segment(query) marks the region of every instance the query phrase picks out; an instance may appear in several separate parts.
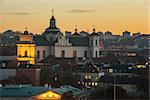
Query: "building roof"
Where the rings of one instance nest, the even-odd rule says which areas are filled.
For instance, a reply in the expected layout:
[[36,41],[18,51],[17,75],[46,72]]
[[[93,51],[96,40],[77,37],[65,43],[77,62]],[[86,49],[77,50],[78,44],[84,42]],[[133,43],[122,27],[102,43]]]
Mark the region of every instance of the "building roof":
[[72,43],[72,46],[88,46],[89,44],[89,38],[87,37],[69,37],[69,42]]
[[72,33],[72,36],[82,36],[78,33],[76,31],[73,35]]
[[34,37],[34,41],[36,45],[37,46],[49,46],[53,44],[51,43],[42,35],[37,35],[35,36]]
[[90,36],[100,36],[99,33],[94,32],[90,34],[88,35]]
[[51,90],[57,93],[62,95],[70,91],[72,92],[74,96],[79,95],[80,95],[85,91],[83,91],[79,89],[68,85],[63,85],[65,86],[61,86],[61,88],[58,88]]
[[9,86],[1,87],[0,90],[0,97],[29,97],[41,94],[48,91],[50,89],[40,86],[21,86],[17,85],[15,86],[14,84],[13,86]]
[[17,44],[36,44],[34,42],[26,41],[21,41],[17,42]]

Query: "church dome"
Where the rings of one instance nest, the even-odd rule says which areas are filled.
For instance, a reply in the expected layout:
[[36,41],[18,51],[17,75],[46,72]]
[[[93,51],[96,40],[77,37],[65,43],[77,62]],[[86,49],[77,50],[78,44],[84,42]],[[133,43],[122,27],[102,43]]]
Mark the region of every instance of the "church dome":
[[24,31],[24,34],[27,35],[30,33],[28,31]]

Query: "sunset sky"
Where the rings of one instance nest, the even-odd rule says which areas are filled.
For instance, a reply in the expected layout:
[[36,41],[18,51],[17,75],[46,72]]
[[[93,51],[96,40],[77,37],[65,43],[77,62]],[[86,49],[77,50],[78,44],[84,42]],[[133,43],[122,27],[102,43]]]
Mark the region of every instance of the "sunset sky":
[[115,34],[120,34],[124,31],[127,30],[134,33],[135,32],[150,33],[150,29],[147,27],[150,27],[150,7],[149,9],[150,4],[149,0],[0,0],[0,32],[3,32],[8,29],[11,29],[15,31],[19,31],[24,32],[26,26],[30,32],[35,33],[42,33],[49,25],[49,18],[50,20],[52,14],[51,12],[52,8],[55,10],[54,15],[56,19],[57,23],[57,25],[61,30],[62,32],[66,31],[70,31],[74,32],[75,27],[76,25],[79,31],[85,30],[84,31],[90,30],[89,31],[91,32],[94,25],[96,29],[98,31],[106,32],[104,31],[112,31],[114,35]]

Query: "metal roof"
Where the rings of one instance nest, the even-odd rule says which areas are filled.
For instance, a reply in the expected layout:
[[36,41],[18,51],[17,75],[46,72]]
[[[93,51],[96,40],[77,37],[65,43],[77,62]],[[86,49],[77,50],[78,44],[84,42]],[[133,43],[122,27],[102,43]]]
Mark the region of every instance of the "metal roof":
[[42,35],[37,35],[33,37],[35,38],[33,39],[37,47],[38,46],[49,46],[53,44],[51,43]]
[[56,93],[60,94],[64,94],[70,91],[74,94],[73,95],[77,96],[75,95],[80,95],[85,92],[77,88],[73,87],[69,85],[63,85],[65,86],[61,86],[61,88],[57,88],[52,90],[53,91]]
[[29,97],[41,94],[48,91],[50,89],[40,86],[25,86],[17,85],[15,86],[14,84],[13,86],[9,86],[1,87],[0,90],[0,97]]
[[87,37],[69,37],[69,42],[72,43],[72,46],[89,46],[89,38]]

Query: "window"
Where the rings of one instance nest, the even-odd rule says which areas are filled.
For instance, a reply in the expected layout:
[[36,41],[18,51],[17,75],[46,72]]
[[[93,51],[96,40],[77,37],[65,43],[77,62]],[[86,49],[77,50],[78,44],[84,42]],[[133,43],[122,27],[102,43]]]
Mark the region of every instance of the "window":
[[43,58],[47,57],[46,56],[46,52],[47,51],[43,50]]
[[80,84],[80,81],[78,81],[78,84]]
[[92,82],[92,86],[94,86],[94,82]]
[[57,81],[58,79],[56,75],[54,78],[54,81]]
[[95,44],[97,47],[97,40],[95,40]]
[[88,85],[91,85],[91,82],[89,82]]
[[84,85],[84,82],[82,82],[82,85]]
[[77,50],[73,51],[73,57],[77,57],[77,51],[75,51]]
[[40,51],[38,49],[37,53],[37,57],[39,60],[40,56]]
[[96,87],[98,85],[96,81],[95,84]]
[[63,49],[61,52],[61,57],[65,57],[65,51]]
[[95,56],[97,59],[97,51],[95,51]]
[[24,56],[27,57],[28,53],[27,55],[27,50],[26,50]]
[[91,76],[89,74],[89,79],[91,79]]
[[89,76],[85,75],[85,79],[88,79],[88,77]]
[[101,56],[101,51],[99,51],[99,56]]
[[87,51],[84,51],[84,57],[87,57]]

